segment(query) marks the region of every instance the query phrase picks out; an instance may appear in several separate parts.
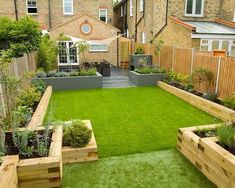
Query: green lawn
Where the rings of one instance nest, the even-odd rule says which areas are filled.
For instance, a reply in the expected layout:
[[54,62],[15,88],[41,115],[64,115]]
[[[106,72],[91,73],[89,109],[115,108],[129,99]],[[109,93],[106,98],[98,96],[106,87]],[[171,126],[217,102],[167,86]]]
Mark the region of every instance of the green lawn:
[[127,156],[103,158],[96,162],[87,163],[72,165],[65,165],[63,170],[63,187],[68,188],[75,188],[79,187],[84,188],[88,188],[92,187],[99,188],[183,188],[181,187],[190,188],[216,188],[213,184],[207,180],[205,176],[200,173],[194,166],[175,149],[167,150],[142,154],[136,154]]
[[116,89],[105,89],[89,90],[62,92],[53,92],[52,99],[50,103],[53,114],[53,120],[60,120],[83,119],[89,119],[91,120],[98,146],[99,153],[99,157],[104,157],[124,155],[138,153],[148,152],[172,148],[176,146],[177,128],[197,125],[210,124],[215,122],[215,118],[190,105],[174,96],[156,87],[136,87],[138,88]]

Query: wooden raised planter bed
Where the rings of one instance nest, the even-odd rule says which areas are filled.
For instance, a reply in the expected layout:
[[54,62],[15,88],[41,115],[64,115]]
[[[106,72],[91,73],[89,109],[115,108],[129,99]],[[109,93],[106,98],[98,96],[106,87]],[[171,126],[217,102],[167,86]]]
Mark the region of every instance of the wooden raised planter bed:
[[[194,133],[200,127],[192,127],[190,128],[185,128],[179,129],[177,147],[180,152],[189,160],[209,179],[217,186],[221,188],[235,188],[235,156],[217,144],[218,140],[216,137],[201,138]],[[218,124],[216,125],[201,126],[201,128],[209,128],[214,129],[219,126]]]
[[52,139],[51,146],[50,144],[49,156],[47,157],[38,158],[30,159],[26,159],[20,160],[17,166],[17,170],[20,188],[37,187],[47,188],[50,187],[61,187],[62,175],[62,137],[63,133],[62,126],[59,126],[59,127],[53,130]]
[[226,107],[223,106],[210,101],[203,98],[190,93],[172,86],[163,82],[159,81],[158,84],[159,87],[176,96],[187,102],[196,107],[218,118],[225,121],[235,121],[235,111]]
[[29,129],[34,129],[42,125],[47,109],[50,99],[50,98],[52,94],[52,87],[50,86],[48,86],[41,99],[36,109],[36,110],[33,115],[27,127]]
[[7,156],[3,158],[3,162],[0,167],[0,188],[18,188],[18,179],[17,170],[17,166],[19,159],[18,155],[14,155],[16,156]]
[[90,141],[86,147],[82,148],[65,147],[64,146],[62,150],[63,164],[75,163],[93,161],[98,160],[97,147],[96,141],[95,138],[90,120],[83,120],[87,127],[92,130],[92,136]]

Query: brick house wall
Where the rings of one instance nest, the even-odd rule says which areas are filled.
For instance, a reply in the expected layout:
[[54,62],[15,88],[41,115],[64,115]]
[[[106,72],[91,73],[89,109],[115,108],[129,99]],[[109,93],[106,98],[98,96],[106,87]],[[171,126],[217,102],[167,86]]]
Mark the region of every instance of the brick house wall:
[[235,0],[223,0],[222,13],[221,18],[222,18],[228,21],[235,21]]
[[[74,15],[64,15],[63,12],[63,0],[50,0],[51,2],[51,28],[52,28],[69,20],[74,17],[84,14],[87,14],[95,18],[99,19],[99,9],[107,9],[108,13],[108,23],[112,24],[113,18],[113,4],[112,0],[75,0],[73,1],[73,5]],[[32,15],[40,24],[43,28],[49,28],[49,14],[48,10],[49,4],[49,0],[38,0],[37,3],[38,10],[38,14],[36,15]],[[15,14],[14,1],[12,0],[0,0],[0,16],[6,16],[10,17],[14,19],[16,18]],[[17,0],[17,4],[18,14],[19,18],[23,16],[27,15],[26,2],[26,0]]]
[[[116,28],[97,19],[95,19],[87,15],[82,15],[50,30],[49,29],[49,34],[52,40],[56,41],[61,32],[70,36],[79,38],[81,39],[90,41],[91,40],[101,40],[114,37],[118,35],[119,30]],[[106,52],[86,52],[85,55],[85,60],[89,62],[99,62],[104,60],[104,59],[113,64],[114,65],[118,65],[117,60],[118,55],[117,44],[117,40],[116,38],[108,47],[108,51]],[[81,27],[85,22],[90,24],[92,27],[92,32],[89,34],[85,34],[81,31]]]

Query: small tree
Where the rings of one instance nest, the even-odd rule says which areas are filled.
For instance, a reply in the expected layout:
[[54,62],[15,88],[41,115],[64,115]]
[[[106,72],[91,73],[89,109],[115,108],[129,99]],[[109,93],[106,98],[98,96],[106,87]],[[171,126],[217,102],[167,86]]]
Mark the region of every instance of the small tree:
[[78,49],[78,53],[81,54],[82,54],[83,58],[82,56],[82,65],[85,61],[85,52],[88,51],[89,47],[89,44],[86,42],[88,41],[82,40],[80,41],[75,44]]
[[45,72],[49,72],[51,70],[56,69],[57,65],[57,59],[58,47],[56,43],[51,40],[50,39],[49,35],[46,35],[41,38],[41,41],[39,45],[37,56],[37,67],[39,68],[43,68]]

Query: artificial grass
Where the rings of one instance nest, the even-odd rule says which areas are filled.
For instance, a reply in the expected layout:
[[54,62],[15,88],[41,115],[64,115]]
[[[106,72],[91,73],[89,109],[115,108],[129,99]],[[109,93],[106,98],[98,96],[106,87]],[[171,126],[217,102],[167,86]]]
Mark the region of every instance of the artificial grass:
[[130,154],[153,151],[157,150],[168,149],[176,146],[177,129],[181,127],[185,127],[197,125],[209,124],[217,122],[218,120],[202,111],[192,106],[178,98],[164,91],[157,87],[138,87],[136,88],[114,89],[80,90],[80,91],[57,92],[53,92],[52,98],[50,104],[54,120],[89,119],[91,120],[98,146],[99,157],[105,157]]
[[120,187],[121,188],[125,187],[132,188],[165,188],[180,188],[184,187],[197,188],[214,188],[215,186],[185,158],[177,151],[174,149],[166,150],[156,152],[141,154],[136,154],[127,156],[104,158],[96,162],[71,165],[65,165],[63,171],[63,187],[67,188],[84,187],[106,188],[111,187],[116,188]]

